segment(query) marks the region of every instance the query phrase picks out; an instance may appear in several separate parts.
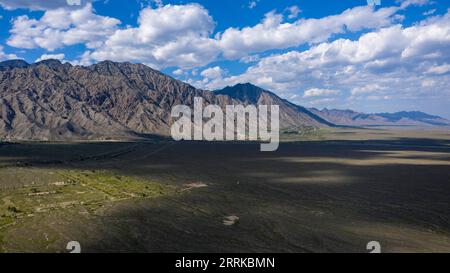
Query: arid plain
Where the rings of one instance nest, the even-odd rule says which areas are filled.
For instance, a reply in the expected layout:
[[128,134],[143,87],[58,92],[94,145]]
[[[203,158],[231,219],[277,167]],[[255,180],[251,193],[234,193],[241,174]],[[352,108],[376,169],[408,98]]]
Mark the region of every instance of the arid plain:
[[285,134],[278,152],[260,153],[258,143],[234,142],[177,142],[157,138],[139,142],[23,143],[0,143],[0,252],[67,252],[66,245],[69,241],[79,241],[83,252],[368,252],[365,245],[370,241],[379,241],[383,252],[450,252],[450,132],[443,130],[378,128],[374,129],[325,129],[305,134]]

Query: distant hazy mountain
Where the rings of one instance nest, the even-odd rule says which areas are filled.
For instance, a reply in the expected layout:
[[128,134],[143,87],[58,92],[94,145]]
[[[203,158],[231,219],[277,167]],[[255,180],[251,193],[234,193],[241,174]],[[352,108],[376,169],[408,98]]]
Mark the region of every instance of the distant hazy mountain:
[[172,107],[181,103],[192,107],[194,97],[203,97],[206,104],[217,104],[223,106],[230,104],[252,104],[263,103],[280,105],[281,127],[286,128],[303,125],[320,126],[327,126],[331,124],[302,107],[294,105],[269,92],[249,84],[239,85],[216,92],[200,90],[141,64],[119,63],[107,61],[86,67],[72,65],[68,63],[63,64],[56,60],[48,60],[29,65],[23,61],[9,61],[0,63],[0,137],[4,139],[27,140],[115,139],[123,139],[139,137],[148,134],[169,135],[172,120],[170,116]]
[[438,116],[429,115],[425,113],[416,111],[407,112],[405,111],[394,113],[381,113],[369,114],[361,113],[350,110],[341,110],[331,109],[333,110],[326,109],[320,110],[313,108],[309,110],[319,116],[337,125],[354,126],[450,126],[450,121]]

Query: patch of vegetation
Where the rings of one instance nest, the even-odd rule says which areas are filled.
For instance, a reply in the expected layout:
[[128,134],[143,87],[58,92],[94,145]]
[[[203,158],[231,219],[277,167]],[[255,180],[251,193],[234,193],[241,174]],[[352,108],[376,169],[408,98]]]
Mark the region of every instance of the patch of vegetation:
[[321,139],[323,134],[322,130],[313,126],[302,126],[300,127],[287,129],[282,131],[281,134],[283,138],[288,139],[308,140],[312,140]]
[[132,177],[119,175],[105,171],[58,171],[60,181],[43,184],[26,185],[11,189],[7,189],[0,191],[0,239],[0,250],[5,237],[3,233],[18,224],[26,222],[43,214],[47,215],[50,213],[63,210],[66,211],[75,208],[83,208],[87,211],[94,213],[101,208],[119,201],[141,198],[154,198],[175,192],[175,188],[157,183]]

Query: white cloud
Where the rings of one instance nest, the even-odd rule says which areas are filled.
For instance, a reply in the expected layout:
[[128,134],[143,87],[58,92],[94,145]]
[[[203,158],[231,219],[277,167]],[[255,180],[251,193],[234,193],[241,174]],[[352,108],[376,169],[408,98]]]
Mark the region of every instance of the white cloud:
[[432,14],[436,13],[437,10],[436,9],[433,9],[429,10],[423,13],[424,16],[434,15]]
[[305,91],[303,96],[304,98],[317,97],[327,96],[334,95],[338,95],[340,92],[338,90],[326,89],[312,88]]
[[421,86],[425,88],[428,88],[436,86],[436,81],[432,79],[425,79],[421,82]]
[[[72,63],[87,64],[97,61],[107,60],[141,62],[159,69],[170,67],[186,69],[204,66],[216,60],[222,55],[227,59],[239,59],[244,63],[260,62],[245,74],[251,75],[263,67],[264,63],[277,58],[265,58],[260,60],[259,52],[275,49],[282,49],[299,46],[306,43],[315,44],[322,43],[302,53],[294,51],[277,59],[290,58],[306,65],[304,68],[293,67],[284,73],[267,74],[254,80],[263,84],[273,83],[286,88],[297,79],[296,73],[303,70],[308,72],[311,79],[322,80],[332,77],[328,71],[323,71],[322,67],[345,63],[345,69],[339,69],[334,73],[354,74],[355,65],[364,65],[364,69],[372,71],[394,69],[398,62],[405,60],[433,58],[432,54],[440,54],[448,57],[450,53],[441,44],[446,42],[446,30],[432,20],[407,29],[397,25],[390,27],[398,18],[396,14],[400,7],[392,7],[375,9],[370,6],[355,7],[339,14],[317,19],[300,19],[292,23],[285,22],[282,14],[271,12],[257,25],[240,29],[230,28],[214,36],[215,22],[203,6],[196,4],[162,6],[162,1],[158,8],[144,8],[140,14],[137,27],[119,28],[120,20],[94,14],[92,4],[88,3],[77,9],[63,7],[47,10],[41,18],[35,19],[20,15],[14,20],[11,35],[7,42],[10,46],[29,49],[40,47],[50,51],[76,44],[85,44],[88,49],[79,60]],[[379,31],[364,35],[357,41],[342,39],[329,43],[323,43],[336,34],[378,28],[387,27]],[[12,2],[0,0],[4,4],[8,2],[17,6],[36,5],[44,3],[40,1],[24,1]],[[288,14],[297,16],[300,11],[297,6],[291,6]],[[424,1],[412,1],[408,5],[419,4]],[[229,77],[222,80],[237,80],[238,78]],[[208,84],[219,83],[217,78]],[[440,35],[435,35],[435,31],[441,31]],[[416,34],[422,38],[414,38]]]
[[219,66],[215,66],[204,70],[200,73],[201,76],[208,79],[213,79],[222,78],[222,77],[225,73],[225,71],[221,68]]
[[304,51],[293,51],[262,58],[254,65],[248,68],[246,72],[239,75],[230,76],[213,80],[205,84],[204,88],[211,89],[216,89],[242,82],[251,82],[281,94],[297,92],[314,88],[320,85],[323,89],[338,90],[342,91],[340,97],[357,98],[378,98],[382,99],[394,97],[404,99],[430,98],[437,97],[449,99],[450,81],[449,69],[450,57],[450,12],[445,15],[436,17],[406,28],[396,25],[365,34],[356,40],[340,39],[330,42],[323,43]]
[[391,25],[397,18],[393,15],[398,11],[398,7],[383,8],[376,10],[370,6],[362,6],[349,9],[338,15],[329,16],[319,19],[301,19],[291,23],[284,23],[282,15],[273,11],[266,14],[264,19],[261,23],[254,26],[241,29],[230,28],[220,35],[220,46],[226,58],[240,58],[250,53],[259,52],[274,49],[281,49],[298,46],[307,43],[316,43],[325,41],[335,34],[343,33],[347,31],[353,32],[367,29],[378,28]]
[[261,0],[252,0],[254,1],[250,1],[248,4],[248,8],[251,9],[255,8],[259,2]]
[[246,63],[244,64],[252,63],[256,62],[260,60],[260,56],[257,54],[253,54],[255,55],[250,55],[242,57],[240,60],[241,63]]
[[410,6],[423,6],[429,4],[430,4],[431,1],[429,0],[398,0],[397,2],[402,4],[400,5],[402,9],[406,8]]
[[133,61],[142,62],[157,68],[161,68],[173,66],[178,66],[182,68],[187,68],[206,65],[217,57],[220,53],[217,41],[210,37],[216,25],[206,9],[197,4],[189,4],[187,5],[167,5],[158,9],[146,8],[142,10],[138,21],[139,26],[135,28],[130,28],[118,30],[107,39],[103,45],[95,49],[89,56],[94,60],[99,61],[108,59],[118,61]]
[[428,74],[435,74],[440,75],[445,74],[450,72],[450,64],[442,64],[444,65],[433,66],[429,68],[426,72]]
[[315,106],[313,107],[322,106],[329,107],[329,104],[336,101],[334,98],[322,98],[324,99],[319,99],[313,100],[306,103],[310,106]]
[[18,55],[12,54],[6,54],[3,50],[3,46],[0,45],[0,61],[14,59],[18,59],[20,58],[16,56]]
[[67,62],[71,63],[73,65],[88,66],[92,64],[93,63],[91,58],[90,57],[90,51],[85,51],[80,57],[79,59],[75,60],[68,60]]
[[[268,13],[260,24],[242,29],[230,28],[214,36],[215,22],[204,7],[198,4],[174,5],[163,6],[161,1],[158,8],[147,7],[141,10],[137,27],[119,28],[120,20],[94,14],[91,2],[78,9],[62,7],[49,10],[39,19],[33,19],[26,16],[19,16],[14,20],[11,35],[7,42],[10,46],[28,49],[40,47],[52,51],[67,46],[84,43],[88,49],[79,62],[86,63],[105,60],[141,62],[159,69],[173,66],[185,69],[207,65],[222,55],[227,59],[240,59],[244,62],[255,62],[257,59],[245,58],[251,54],[273,49],[281,49],[298,46],[307,43],[316,43],[325,41],[335,34],[371,29],[391,25],[396,18],[397,7],[384,8],[376,10],[368,6],[355,7],[340,14],[317,19],[301,19],[291,23],[284,22],[283,15],[272,12]],[[291,18],[301,12],[295,5],[289,9]]]
[[80,0],[66,0],[67,4],[71,6],[78,6],[82,5],[82,1]]
[[368,85],[360,86],[356,87],[351,90],[351,94],[354,95],[364,94],[377,92],[378,91],[385,90],[385,87],[383,87],[378,84],[366,84]]
[[61,53],[59,54],[44,54],[35,61],[35,62],[39,62],[45,60],[53,59],[61,61],[64,61],[65,55],[66,54]]
[[38,20],[30,18],[26,15],[17,17],[13,22],[13,26],[10,31],[11,35],[6,44],[14,47],[30,49],[40,47],[50,51],[67,46],[81,43],[85,43],[88,48],[94,48],[103,43],[108,36],[113,34],[120,22],[119,20],[94,14],[91,3],[83,7],[75,10],[62,8],[46,11],[42,17]]
[[293,19],[298,17],[298,16],[301,12],[300,8],[298,6],[294,5],[295,6],[292,6],[288,8],[287,9],[288,13],[289,11],[288,19]]
[[91,0],[0,0],[0,6],[8,10],[12,10],[21,8],[33,10],[48,10],[55,9],[63,7],[64,8],[73,7],[77,6],[84,5],[91,2]]
[[171,73],[177,76],[181,76],[185,74],[184,70],[180,69],[177,69]]
[[162,0],[152,0],[152,1],[156,6],[157,7],[163,7],[164,5]]

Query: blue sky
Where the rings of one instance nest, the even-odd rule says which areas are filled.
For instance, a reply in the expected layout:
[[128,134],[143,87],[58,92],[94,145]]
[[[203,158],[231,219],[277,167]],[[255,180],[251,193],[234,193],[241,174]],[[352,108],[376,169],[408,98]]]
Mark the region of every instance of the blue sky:
[[103,60],[126,61],[143,63],[200,88],[213,90],[241,82],[252,82],[298,104],[310,107],[349,109],[366,112],[391,112],[403,110],[419,110],[450,118],[450,0],[381,0],[380,6],[369,6],[366,0],[349,0],[341,1],[319,0],[312,1],[300,0],[244,0],[222,1],[210,0],[190,1],[144,0],[100,0],[0,0],[0,60],[20,58],[31,63],[43,59],[54,58],[77,65],[87,65]]

